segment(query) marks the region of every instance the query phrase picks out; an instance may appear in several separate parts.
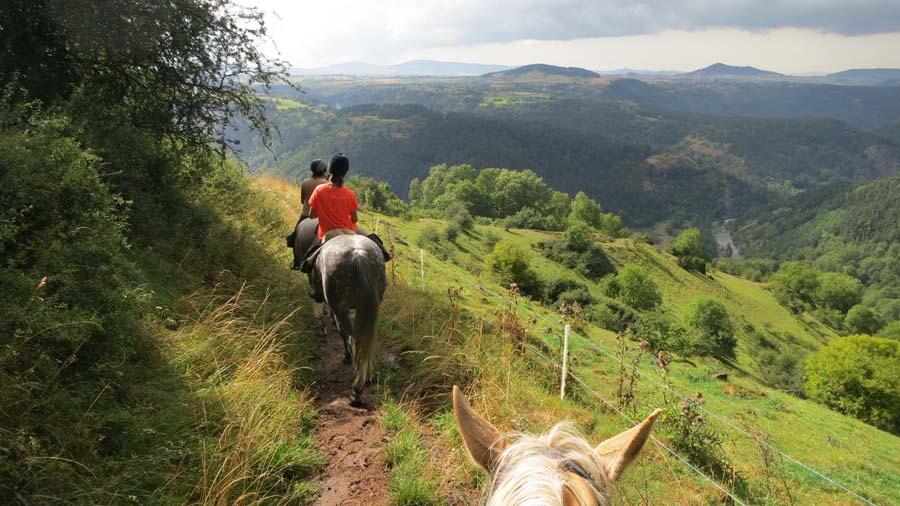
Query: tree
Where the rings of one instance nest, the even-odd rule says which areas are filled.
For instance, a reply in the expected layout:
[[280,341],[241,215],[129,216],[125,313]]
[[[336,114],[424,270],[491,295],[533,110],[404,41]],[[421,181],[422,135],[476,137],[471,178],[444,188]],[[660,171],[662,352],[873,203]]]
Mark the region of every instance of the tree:
[[820,272],[804,262],[788,262],[783,265],[773,277],[773,289],[777,297],[784,303],[798,302],[808,304],[813,303],[815,291],[818,289]]
[[878,337],[890,339],[900,340],[900,321],[893,321],[884,326],[878,333]]
[[583,191],[579,191],[572,202],[571,209],[568,219],[569,224],[579,222],[584,223],[598,230],[602,228],[602,212],[598,203],[586,195]]
[[5,54],[0,72],[0,90],[12,84],[27,89],[27,95],[50,103],[76,97],[97,124],[111,123],[123,115],[132,124],[197,148],[208,147],[211,138],[228,145],[224,126],[238,116],[258,130],[267,141],[269,133],[265,107],[259,93],[284,80],[285,63],[267,57],[261,48],[266,34],[262,11],[237,5],[230,0],[6,0],[0,10],[0,26],[11,29],[0,32]]
[[725,306],[718,300],[699,296],[690,303],[684,314],[684,324],[699,334],[701,338],[698,347],[703,353],[712,355],[721,358],[733,358],[736,344],[733,325]]
[[564,245],[567,250],[575,252],[581,252],[585,251],[591,246],[592,242],[593,229],[587,223],[575,221],[570,223],[564,234]]
[[862,293],[862,285],[859,280],[850,276],[840,273],[826,272],[818,276],[818,285],[814,293],[815,302],[819,305],[845,313],[852,307],[860,302]]
[[871,309],[865,306],[859,305],[855,305],[848,311],[844,321],[848,329],[853,333],[873,335],[881,328],[882,324],[877,314]]
[[706,264],[711,261],[710,256],[703,241],[701,232],[698,228],[692,227],[681,231],[674,241],[670,249],[671,253],[677,257],[680,266],[689,270],[694,270],[702,273],[706,273]]
[[607,286],[608,294],[617,298],[631,307],[640,310],[647,310],[652,309],[659,305],[662,298],[656,284],[643,267],[636,264],[626,264],[622,269]]
[[900,341],[864,335],[854,335],[836,339],[809,357],[806,368],[806,392],[812,398],[838,411],[855,417],[895,434],[900,433],[900,366]]

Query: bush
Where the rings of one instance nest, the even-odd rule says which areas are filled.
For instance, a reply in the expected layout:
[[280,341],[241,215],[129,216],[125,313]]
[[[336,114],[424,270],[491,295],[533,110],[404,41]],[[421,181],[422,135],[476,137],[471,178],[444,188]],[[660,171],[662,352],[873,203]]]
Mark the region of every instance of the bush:
[[541,242],[536,246],[548,258],[574,270],[585,277],[596,280],[608,274],[615,273],[615,268],[598,243],[591,243],[584,251],[578,252],[568,249],[564,240]]
[[580,291],[588,292],[587,286],[577,281],[569,279],[558,279],[545,283],[543,300],[549,304],[556,304],[562,295],[567,292]]
[[684,314],[684,324],[699,334],[700,340],[698,344],[698,350],[700,354],[711,355],[721,358],[734,358],[734,354],[736,343],[733,326],[725,306],[718,300],[702,297],[698,297],[690,303]]
[[594,303],[585,313],[585,319],[602,328],[616,332],[623,332],[627,329],[635,326],[640,317],[636,311],[625,305],[613,299],[603,299]]
[[806,392],[812,398],[838,411],[858,418],[875,426],[896,434],[900,431],[900,366],[900,341],[863,335],[854,335],[836,339],[808,358],[806,369]]
[[448,220],[448,224],[452,223],[456,225],[460,231],[466,231],[471,230],[474,226],[474,219],[468,209],[461,203],[456,202],[446,208],[445,215]]
[[629,306],[639,310],[651,310],[660,304],[662,299],[661,295],[656,284],[643,267],[636,264],[626,264],[623,268],[606,286],[607,295],[621,300]]
[[576,221],[570,224],[564,234],[564,247],[567,251],[576,252],[584,252],[590,247],[593,241],[593,229],[585,223]]
[[784,304],[796,312],[805,308],[813,303],[814,295],[819,283],[819,276],[820,272],[803,262],[788,262],[782,266],[773,277],[772,288],[777,298]]
[[656,311],[641,315],[634,328],[634,337],[639,341],[647,342],[653,352],[664,351],[673,352],[683,355],[691,355],[695,354],[696,343],[691,340],[684,327],[673,321],[671,321],[665,314]]
[[678,234],[669,251],[678,258],[678,262],[681,267],[690,270],[694,270],[702,273],[706,273],[706,265],[711,259],[704,242],[700,230],[692,227],[684,230]]
[[844,319],[845,327],[853,333],[873,335],[883,326],[876,312],[869,308],[861,305],[856,305],[851,308]]
[[444,231],[444,236],[447,240],[451,242],[455,242],[458,237],[462,232],[463,230],[459,223],[453,221],[449,221],[446,225]]
[[501,242],[496,244],[491,254],[487,256],[486,263],[490,270],[497,275],[504,284],[516,283],[522,293],[534,297],[539,297],[541,293],[541,287],[537,276],[531,268],[528,261],[527,253],[509,242]]

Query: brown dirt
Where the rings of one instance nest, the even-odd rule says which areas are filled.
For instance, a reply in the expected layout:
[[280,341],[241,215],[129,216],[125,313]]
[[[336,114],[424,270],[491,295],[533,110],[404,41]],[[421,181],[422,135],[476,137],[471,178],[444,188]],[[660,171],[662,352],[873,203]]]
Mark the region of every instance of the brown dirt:
[[[356,408],[350,405],[353,374],[353,366],[343,364],[343,348],[340,335],[329,317],[328,323],[321,335],[320,354],[321,366],[316,391],[316,406],[319,414],[317,432],[317,446],[326,457],[328,463],[321,477],[320,495],[316,504],[324,506],[337,505],[353,505],[380,506],[388,503],[388,478],[377,446],[384,436],[375,409]],[[363,400],[372,405],[371,395],[367,392]]]

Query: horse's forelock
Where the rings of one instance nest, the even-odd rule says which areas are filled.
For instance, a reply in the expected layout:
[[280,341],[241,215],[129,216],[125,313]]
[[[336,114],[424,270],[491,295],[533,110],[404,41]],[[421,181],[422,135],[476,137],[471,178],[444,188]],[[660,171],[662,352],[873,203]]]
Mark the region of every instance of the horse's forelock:
[[593,480],[594,491],[596,504],[605,506],[609,504],[605,471],[594,448],[568,424],[558,424],[548,432],[539,436],[524,434],[517,435],[501,455],[488,492],[486,504],[490,506],[508,505],[523,506],[541,505],[560,506],[564,504],[564,491],[568,481],[579,479],[566,471],[563,465],[565,461],[573,462],[589,473]]

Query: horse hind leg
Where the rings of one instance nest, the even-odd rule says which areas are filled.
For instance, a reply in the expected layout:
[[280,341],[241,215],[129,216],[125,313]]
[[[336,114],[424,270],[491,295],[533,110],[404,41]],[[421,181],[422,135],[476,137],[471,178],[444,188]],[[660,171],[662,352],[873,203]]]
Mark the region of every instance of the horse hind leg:
[[352,363],[352,348],[351,343],[353,326],[351,316],[349,311],[343,308],[339,309],[332,308],[332,311],[336,325],[342,338],[344,350],[344,364],[348,365]]

